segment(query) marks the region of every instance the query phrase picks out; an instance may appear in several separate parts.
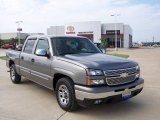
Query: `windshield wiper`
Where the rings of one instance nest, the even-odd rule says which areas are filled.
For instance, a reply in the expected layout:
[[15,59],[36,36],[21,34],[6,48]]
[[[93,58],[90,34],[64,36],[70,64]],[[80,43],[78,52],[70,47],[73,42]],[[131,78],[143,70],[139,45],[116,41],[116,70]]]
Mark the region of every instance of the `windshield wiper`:
[[87,51],[85,52],[77,52],[79,53],[70,52],[60,53],[59,55],[63,56],[69,54],[75,54],[88,53],[97,53],[99,52],[91,51]]
[[92,51],[89,51],[85,52],[82,53],[97,53],[99,52]]

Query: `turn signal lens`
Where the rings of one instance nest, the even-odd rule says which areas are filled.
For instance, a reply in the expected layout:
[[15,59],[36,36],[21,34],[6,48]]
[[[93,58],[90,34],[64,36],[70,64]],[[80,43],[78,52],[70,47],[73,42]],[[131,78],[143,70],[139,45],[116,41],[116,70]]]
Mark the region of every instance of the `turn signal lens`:
[[86,81],[86,85],[91,85],[91,80],[87,79]]

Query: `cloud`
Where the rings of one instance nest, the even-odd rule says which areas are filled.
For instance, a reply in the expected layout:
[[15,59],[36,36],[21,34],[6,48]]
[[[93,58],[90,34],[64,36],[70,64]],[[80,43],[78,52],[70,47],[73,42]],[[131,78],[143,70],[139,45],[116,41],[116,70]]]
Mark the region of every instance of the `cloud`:
[[121,11],[123,14],[121,18],[121,20],[128,24],[130,24],[132,26],[134,34],[134,40],[137,41],[151,41],[154,35],[157,41],[158,39],[160,42],[160,21],[159,23],[160,17],[160,7],[147,5],[145,4],[139,4],[141,5],[136,5],[123,8],[121,8]]
[[160,6],[144,4],[130,4],[130,0],[84,0],[86,1],[78,0],[0,0],[0,23],[1,29],[0,27],[0,32],[16,32],[17,26],[15,22],[17,20],[22,20],[23,22],[21,25],[23,29],[23,32],[46,32],[46,28],[50,26],[59,25],[63,25],[68,22],[83,21],[91,21],[98,20],[104,22],[102,23],[109,22],[114,22],[114,18],[109,14],[118,13],[122,14],[118,18],[118,22],[123,22],[130,25],[133,29],[134,36],[133,36],[135,41],[143,41],[152,39],[153,34],[156,39],[160,38],[159,34],[160,30]]

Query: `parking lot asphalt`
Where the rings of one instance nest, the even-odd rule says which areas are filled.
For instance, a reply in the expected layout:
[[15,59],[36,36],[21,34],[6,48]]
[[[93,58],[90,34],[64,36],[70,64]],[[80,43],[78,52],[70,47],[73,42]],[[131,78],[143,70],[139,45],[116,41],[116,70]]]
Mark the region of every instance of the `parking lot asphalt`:
[[141,68],[141,76],[145,79],[145,83],[143,91],[137,96],[127,101],[122,102],[118,103],[113,103],[102,105],[94,106],[86,109],[82,108],[75,112],[66,112],[61,109],[58,105],[56,100],[55,93],[45,88],[27,80],[24,78],[21,84],[17,85],[12,83],[10,80],[9,75],[6,71],[8,70],[5,65],[5,61],[0,60],[0,120],[57,120],[55,119],[64,120],[140,120],[138,119],[145,120],[159,120],[160,118],[160,59],[160,48],[150,49],[138,49],[132,50],[124,49],[117,51],[120,53],[128,54],[130,55],[129,59],[136,61],[140,64]]

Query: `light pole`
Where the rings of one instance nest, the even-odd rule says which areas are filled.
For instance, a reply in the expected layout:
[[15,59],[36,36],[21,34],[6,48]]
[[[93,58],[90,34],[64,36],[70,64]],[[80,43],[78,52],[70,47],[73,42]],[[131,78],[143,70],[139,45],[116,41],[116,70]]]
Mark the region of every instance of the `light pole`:
[[117,16],[120,16],[120,14],[111,14],[113,15],[110,15],[115,17],[115,27],[114,25],[115,29],[115,51],[117,51]]
[[20,45],[20,31],[22,31],[22,28],[20,28],[20,23],[24,22],[22,21],[16,21],[16,22],[18,25],[17,31],[18,33],[18,45]]

